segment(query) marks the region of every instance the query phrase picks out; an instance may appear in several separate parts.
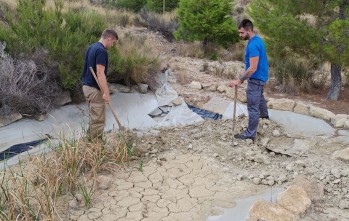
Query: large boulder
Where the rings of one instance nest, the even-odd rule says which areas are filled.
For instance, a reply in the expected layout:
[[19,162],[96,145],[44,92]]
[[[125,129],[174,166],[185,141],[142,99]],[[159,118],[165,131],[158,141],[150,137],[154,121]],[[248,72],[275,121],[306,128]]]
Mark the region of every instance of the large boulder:
[[294,179],[293,184],[301,187],[304,189],[311,201],[315,201],[322,200],[322,199],[324,196],[324,185],[320,183],[317,183],[317,181],[306,177],[303,175],[299,175],[301,176],[298,176]]
[[331,122],[334,127],[339,128],[344,128],[345,126],[346,121],[348,121],[349,119],[349,115],[345,114],[336,114],[332,119],[331,117]]
[[297,113],[304,115],[310,115],[309,105],[306,104],[302,102],[297,101],[294,108],[294,112]]
[[264,201],[259,200],[253,204],[250,210],[249,217],[247,221],[257,221],[261,220],[270,221],[297,221],[298,217],[294,214],[281,206],[270,202]]
[[288,99],[270,99],[267,104],[268,108],[278,110],[285,111],[289,111],[293,112],[296,102],[294,100]]
[[293,185],[289,187],[288,186],[287,190],[279,194],[277,198],[277,204],[297,215],[304,214],[311,204],[311,201],[307,194],[307,193],[301,186],[295,185]]
[[328,110],[322,108],[311,106],[310,109],[310,115],[314,117],[322,119],[327,121],[331,121],[331,119],[335,117],[335,114]]

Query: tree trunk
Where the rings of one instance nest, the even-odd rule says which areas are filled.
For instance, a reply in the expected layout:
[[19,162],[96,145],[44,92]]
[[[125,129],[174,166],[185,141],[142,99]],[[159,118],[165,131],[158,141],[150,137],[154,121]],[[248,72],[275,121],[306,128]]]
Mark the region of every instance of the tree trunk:
[[330,89],[327,95],[327,99],[330,100],[336,100],[338,99],[341,87],[341,65],[337,64],[331,64],[331,84]]
[[[341,87],[341,68],[342,68],[340,64],[333,64],[332,62],[331,67],[331,84],[330,89],[327,95],[327,99],[330,100],[336,100],[338,99]],[[340,20],[344,20],[346,17],[346,9],[348,5],[349,0],[342,0],[339,5],[339,16],[338,16]],[[338,51],[339,55],[342,53],[343,47],[340,46]]]

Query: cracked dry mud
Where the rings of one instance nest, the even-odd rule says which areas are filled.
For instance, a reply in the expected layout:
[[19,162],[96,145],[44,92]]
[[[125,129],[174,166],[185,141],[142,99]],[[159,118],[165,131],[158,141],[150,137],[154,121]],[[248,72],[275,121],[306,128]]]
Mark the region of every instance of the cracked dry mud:
[[[344,148],[342,143],[336,143],[335,138],[310,138],[314,141],[305,155],[292,157],[271,152],[263,147],[263,138],[267,137],[276,144],[282,142],[282,138],[289,139],[306,139],[288,135],[281,127],[269,120],[261,120],[259,132],[263,133],[256,142],[242,141],[236,146],[231,146],[232,128],[231,120],[223,120],[215,121],[209,120],[195,125],[173,128],[161,129],[139,138],[137,147],[143,157],[144,162],[140,169],[140,159],[136,160],[129,167],[112,174],[103,175],[110,184],[105,188],[98,188],[91,209],[85,209],[82,205],[69,208],[68,213],[61,215],[69,220],[144,220],[205,220],[210,216],[219,215],[224,212],[218,208],[233,208],[235,200],[267,191],[277,187],[287,188],[296,176],[303,174],[325,184],[325,195],[323,199],[313,204],[307,212],[301,216],[300,220],[349,220],[349,209],[340,209],[340,204],[348,200],[348,194],[347,185],[349,181],[349,168],[347,163],[337,160],[330,159],[329,154],[332,150]],[[247,124],[247,118],[238,120],[240,127]],[[278,129],[281,135],[276,139],[271,133]],[[340,182],[336,177],[340,176]]]

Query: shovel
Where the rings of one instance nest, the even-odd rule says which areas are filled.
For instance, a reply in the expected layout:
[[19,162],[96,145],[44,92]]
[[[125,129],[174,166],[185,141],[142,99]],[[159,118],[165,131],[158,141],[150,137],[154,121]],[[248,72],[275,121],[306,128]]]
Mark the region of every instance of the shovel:
[[[123,128],[116,114],[112,108],[109,100],[108,105],[117,123],[120,130],[123,130],[124,128],[124,126]],[[103,93],[104,93],[101,86],[100,85],[96,75],[92,67],[89,67],[90,70],[98,85],[103,95]]]

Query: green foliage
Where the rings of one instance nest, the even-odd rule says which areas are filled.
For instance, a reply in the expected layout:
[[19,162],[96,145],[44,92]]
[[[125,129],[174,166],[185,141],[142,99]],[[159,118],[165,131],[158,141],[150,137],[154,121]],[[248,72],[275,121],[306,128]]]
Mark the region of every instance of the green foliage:
[[123,81],[129,85],[133,83],[147,83],[148,75],[155,71],[155,72],[159,69],[159,65],[158,58],[152,51],[150,47],[145,44],[145,38],[133,36],[130,34],[126,34],[123,38],[118,41],[118,48],[114,48],[110,50],[110,63],[108,79],[111,82]]
[[184,1],[180,1],[177,13],[179,21],[179,28],[175,33],[175,37],[178,39],[182,39],[190,41],[196,41],[194,40],[202,41],[204,46],[206,46],[208,42],[216,43],[223,46],[226,46],[230,43],[238,42],[238,37],[237,26],[230,15],[232,7],[230,0],[188,0]]
[[[162,13],[163,11],[163,0],[147,0],[147,2],[146,6],[149,11],[153,11],[158,13]],[[165,0],[165,11],[171,11],[178,7],[179,1],[180,0]]]
[[261,32],[266,35],[266,43],[270,54],[275,57],[284,57],[291,52],[307,57],[315,56],[322,60],[330,61],[330,62],[347,66],[349,65],[349,43],[348,39],[349,27],[349,22],[348,18],[339,19],[339,8],[345,9],[348,14],[348,4],[341,0],[322,1],[314,0],[287,1],[285,0],[256,0],[250,2],[249,12]]
[[114,7],[121,8],[129,10],[136,12],[140,11],[140,9],[144,7],[146,4],[147,3],[146,0],[107,0],[106,3],[108,5]]
[[105,20],[93,12],[72,11],[62,12],[62,2],[58,0],[55,1],[55,9],[51,10],[45,7],[46,0],[19,0],[15,13],[5,15],[9,22],[9,26],[0,26],[0,41],[6,41],[9,52],[14,56],[30,57],[37,49],[42,49],[48,52],[48,56],[45,60],[45,65],[51,69],[58,70],[60,75],[60,83],[63,88],[73,91],[77,88],[80,82],[80,77],[83,64],[83,57],[85,48],[99,37],[104,28]]
[[277,59],[273,61],[274,65],[274,75],[276,79],[281,86],[281,91],[284,92],[295,94],[301,91],[307,92],[311,89],[314,84],[314,76],[313,72],[309,68],[309,64],[306,60],[302,59],[298,59],[289,55],[288,57]]

